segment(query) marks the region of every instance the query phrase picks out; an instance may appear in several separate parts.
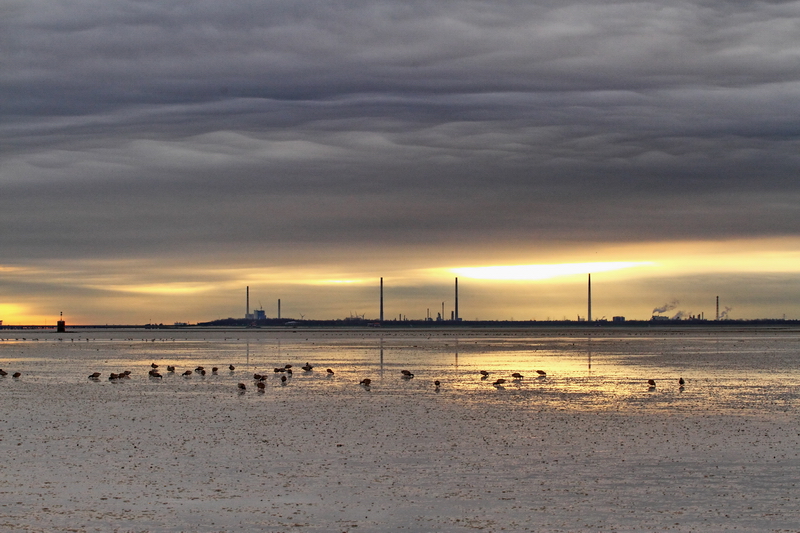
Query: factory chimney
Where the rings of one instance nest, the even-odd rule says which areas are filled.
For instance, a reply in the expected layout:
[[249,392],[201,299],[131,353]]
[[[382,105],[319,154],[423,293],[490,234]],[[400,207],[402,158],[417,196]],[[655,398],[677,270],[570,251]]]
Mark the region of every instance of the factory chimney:
[[719,306],[719,296],[716,296],[716,321],[719,321],[720,319]]
[[457,321],[459,320],[458,301],[458,279],[456,276],[455,281],[455,299],[454,316],[454,320]]
[[590,322],[592,321],[592,304],[591,281],[591,275],[589,272],[588,277],[588,304],[587,321]]
[[249,286],[247,286],[246,289],[246,312],[245,317],[246,319],[250,318],[249,297]]
[[383,322],[384,320],[384,306],[383,285],[383,279],[381,276],[380,281],[380,321]]

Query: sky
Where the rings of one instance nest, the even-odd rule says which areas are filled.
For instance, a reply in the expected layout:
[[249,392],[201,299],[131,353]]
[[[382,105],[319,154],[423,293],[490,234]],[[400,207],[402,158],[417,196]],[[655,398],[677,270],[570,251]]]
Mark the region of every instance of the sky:
[[280,298],[284,317],[324,319],[379,315],[379,282],[383,276],[386,318],[421,318],[454,308],[454,277],[459,276],[459,315],[465,319],[576,319],[587,316],[586,273],[593,271],[593,317],[648,319],[657,308],[670,308],[662,314],[715,316],[715,297],[728,318],[800,318],[800,2],[708,0],[688,2],[397,0],[327,1],[87,0],[0,0],[0,319],[6,324],[54,323],[61,312],[73,324],[189,323],[245,315],[245,287],[250,286],[251,304],[274,318]]

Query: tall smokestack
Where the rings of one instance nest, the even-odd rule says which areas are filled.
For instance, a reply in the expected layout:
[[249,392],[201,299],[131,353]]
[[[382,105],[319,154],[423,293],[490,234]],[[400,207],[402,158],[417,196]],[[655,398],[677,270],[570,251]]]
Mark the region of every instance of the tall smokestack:
[[383,284],[383,279],[381,276],[380,281],[380,322],[384,321],[384,305]]
[[455,299],[454,316],[454,320],[457,321],[459,320],[458,303],[458,279],[456,276],[455,281]]
[[245,318],[249,318],[250,315],[249,310],[249,286],[247,286],[246,291],[246,313]]
[[588,277],[588,306],[587,321],[590,322],[592,321],[592,304],[591,281],[591,275],[589,272]]
[[716,296],[716,321],[719,321],[720,319],[719,306],[719,296]]

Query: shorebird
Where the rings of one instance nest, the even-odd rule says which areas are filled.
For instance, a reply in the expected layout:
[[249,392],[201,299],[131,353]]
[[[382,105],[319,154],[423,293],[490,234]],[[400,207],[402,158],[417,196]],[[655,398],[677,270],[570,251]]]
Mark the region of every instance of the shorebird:
[[292,368],[292,365],[290,364],[286,364],[284,368],[287,369],[287,370]]
[[167,367],[167,371],[170,372],[175,372],[176,369],[175,366],[168,365]]
[[406,379],[409,379],[414,377],[414,374],[407,370],[401,370],[402,377]]
[[334,374],[334,371],[332,369],[328,368],[329,369],[326,369],[327,374],[332,375]]
[[206,371],[204,369],[200,371],[201,376],[205,376],[206,375]]
[[97,380],[101,375],[101,373],[99,372],[95,372],[88,376],[88,379]]
[[5,370],[0,369],[0,376],[5,377],[3,376],[7,376],[8,372],[4,371]]
[[306,365],[305,365],[301,367],[302,369],[303,370],[307,372],[311,371],[313,368],[314,367],[307,362]]
[[292,372],[291,368],[287,368],[286,370],[286,374],[290,377],[292,376]]
[[216,375],[218,372],[218,367],[212,367],[212,374]]
[[497,386],[499,385],[503,385],[501,384],[506,383],[506,380],[501,378],[499,379],[497,379],[494,383],[493,381],[493,385]]
[[366,378],[362,380],[361,380],[359,384],[362,385],[366,386],[368,387],[371,383],[371,379],[367,378]]
[[111,373],[108,379],[111,381],[117,380],[119,379],[119,375],[115,373]]
[[204,367],[202,366],[198,366],[195,370],[195,372],[199,373],[204,370]]
[[544,377],[546,377],[546,372],[542,370],[536,370],[536,372],[539,376]]
[[241,391],[245,391],[246,389],[246,385],[243,383],[238,383],[238,389]]
[[150,367],[151,366],[154,370],[155,369],[159,367],[159,365],[155,363],[151,363]]
[[155,378],[162,378],[162,375],[155,370],[156,369],[151,369],[149,372],[149,376]]
[[257,384],[257,388],[259,389],[259,392],[264,392],[266,386],[264,382],[259,381]]
[[232,373],[235,369],[235,366],[231,364],[229,365],[229,369]]
[[21,373],[20,372],[16,372],[12,375],[13,379],[14,377],[15,379],[20,377],[21,375]]
[[262,375],[255,373],[254,372],[253,379],[257,381],[261,379],[262,377]]
[[284,372],[287,370],[284,368],[279,368],[277,367],[273,369],[274,373],[279,373]]
[[684,378],[680,377],[678,383],[679,381],[679,386],[683,387],[685,385],[685,381]]
[[440,386],[440,381],[438,380],[436,380],[434,381],[435,389],[438,390]]
[[656,383],[653,379],[650,379],[649,381],[648,379],[649,391],[654,391],[656,388]]
[[281,375],[281,384],[284,385],[286,384],[287,378],[284,374],[282,377]]
[[185,377],[188,377],[192,375],[192,371],[190,370],[187,370],[181,374]]
[[522,379],[524,376],[520,373],[516,372],[512,374],[512,377],[516,379]]
[[489,372],[484,370],[481,370],[480,373],[482,377],[481,379],[487,379],[489,375]]

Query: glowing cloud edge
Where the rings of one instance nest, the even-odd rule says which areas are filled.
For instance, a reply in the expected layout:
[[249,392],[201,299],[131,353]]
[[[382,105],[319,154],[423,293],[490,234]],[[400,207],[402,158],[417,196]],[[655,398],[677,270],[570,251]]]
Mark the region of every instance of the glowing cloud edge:
[[474,267],[464,267],[448,269],[449,271],[459,276],[472,279],[508,281],[532,281],[599,272],[606,272],[633,268],[655,266],[654,262],[644,261],[646,262],[603,262],[581,263],[544,264]]

